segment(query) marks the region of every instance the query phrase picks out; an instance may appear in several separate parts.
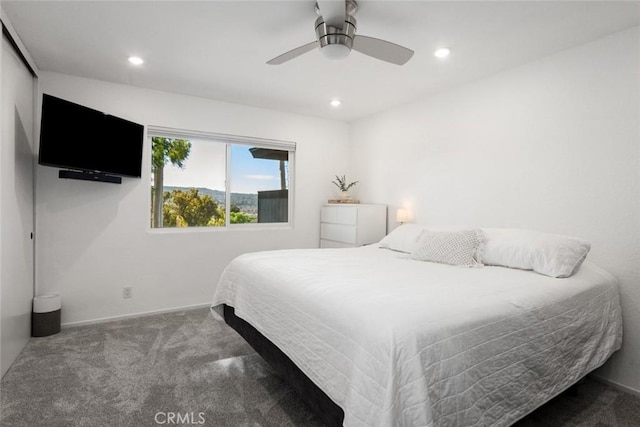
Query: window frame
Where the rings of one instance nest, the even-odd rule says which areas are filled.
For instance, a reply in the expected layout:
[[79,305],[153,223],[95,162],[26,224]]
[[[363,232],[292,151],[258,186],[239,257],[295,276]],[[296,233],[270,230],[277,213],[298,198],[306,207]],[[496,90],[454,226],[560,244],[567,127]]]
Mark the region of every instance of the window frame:
[[[225,225],[216,227],[186,227],[154,228],[148,223],[147,229],[153,233],[170,233],[203,232],[230,230],[290,229],[294,228],[295,184],[295,164],[296,142],[288,141],[218,133],[172,128],[153,125],[148,125],[146,135],[149,144],[153,137],[162,137],[180,139],[202,139],[209,140],[213,143],[225,145]],[[231,195],[231,145],[240,145],[276,149],[288,152],[288,176],[288,222],[259,223],[250,223],[234,224],[230,223]],[[147,191],[149,199],[146,206],[151,206],[151,194]],[[151,164],[149,166],[147,173],[151,172]],[[146,149],[151,150],[151,146]]]

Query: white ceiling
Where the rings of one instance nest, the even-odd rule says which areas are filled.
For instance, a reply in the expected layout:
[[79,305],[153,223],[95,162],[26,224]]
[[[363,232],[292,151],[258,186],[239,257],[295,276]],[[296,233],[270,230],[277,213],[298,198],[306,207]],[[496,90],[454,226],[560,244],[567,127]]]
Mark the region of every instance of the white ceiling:
[[[354,51],[344,60],[329,60],[316,49],[282,65],[267,65],[266,61],[295,47],[314,40],[315,0],[270,1],[56,1],[3,0],[2,7],[39,69],[101,80],[346,121],[358,119],[429,94],[505,70],[639,24],[640,1],[534,1],[530,2],[514,1],[384,1],[360,0],[357,14],[358,34],[384,39],[415,50],[413,58],[403,66],[386,63]],[[444,61],[434,58],[433,50],[442,46],[451,47],[452,55]],[[140,55],[146,62],[140,68],[126,62],[129,55]],[[328,106],[335,96],[343,101],[338,109]]]

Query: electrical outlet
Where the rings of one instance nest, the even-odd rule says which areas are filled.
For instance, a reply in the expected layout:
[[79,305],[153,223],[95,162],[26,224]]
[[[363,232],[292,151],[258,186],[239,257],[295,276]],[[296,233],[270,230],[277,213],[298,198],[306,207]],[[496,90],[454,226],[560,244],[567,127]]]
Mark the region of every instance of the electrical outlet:
[[132,287],[124,287],[123,290],[123,298],[132,298]]

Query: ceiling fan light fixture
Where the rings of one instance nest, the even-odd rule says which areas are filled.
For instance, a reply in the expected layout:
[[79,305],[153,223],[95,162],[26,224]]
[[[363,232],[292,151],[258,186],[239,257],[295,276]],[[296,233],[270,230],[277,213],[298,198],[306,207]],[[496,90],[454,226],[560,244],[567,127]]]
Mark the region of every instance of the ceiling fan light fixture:
[[434,55],[435,57],[443,59],[449,56],[451,52],[449,48],[440,48],[434,51]]
[[330,44],[321,48],[322,54],[327,58],[336,60],[339,59],[343,59],[348,56],[351,49],[347,46],[340,44]]

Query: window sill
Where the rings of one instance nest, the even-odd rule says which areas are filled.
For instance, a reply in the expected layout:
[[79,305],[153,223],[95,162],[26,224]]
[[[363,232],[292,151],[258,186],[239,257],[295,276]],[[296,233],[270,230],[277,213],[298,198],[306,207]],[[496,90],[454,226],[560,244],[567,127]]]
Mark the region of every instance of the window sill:
[[147,231],[150,234],[174,234],[197,233],[207,233],[230,232],[251,232],[282,230],[293,230],[293,224],[287,223],[278,224],[274,223],[264,224],[233,224],[228,226],[214,227],[187,227],[181,228],[177,227],[167,228],[148,228]]

